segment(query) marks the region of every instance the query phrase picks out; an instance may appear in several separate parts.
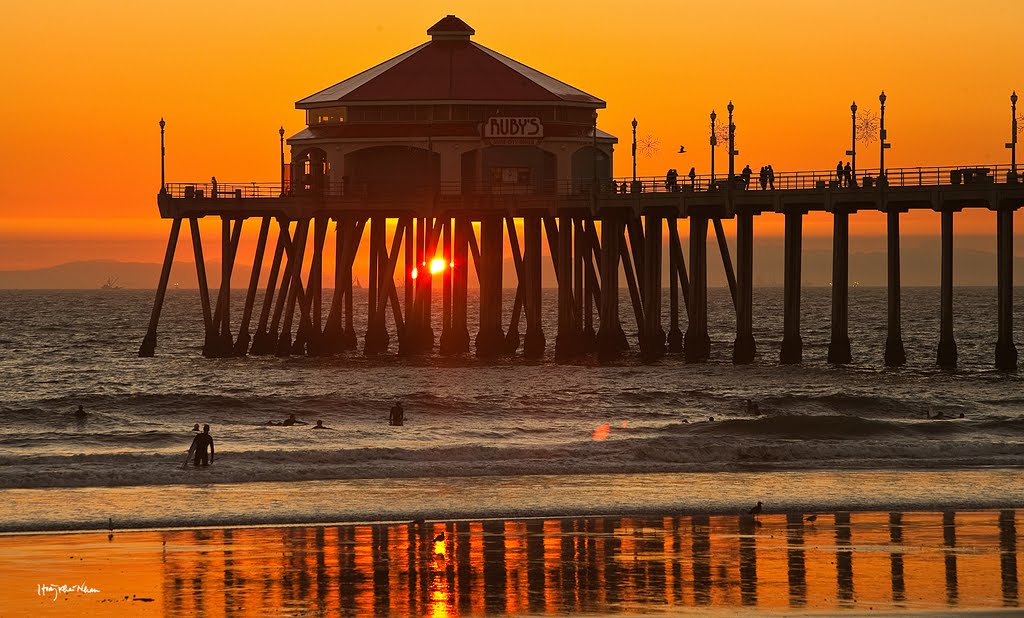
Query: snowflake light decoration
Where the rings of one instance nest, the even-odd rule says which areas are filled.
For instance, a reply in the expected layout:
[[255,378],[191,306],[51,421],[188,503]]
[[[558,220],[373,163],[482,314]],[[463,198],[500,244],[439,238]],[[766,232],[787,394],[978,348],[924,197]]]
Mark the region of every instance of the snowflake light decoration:
[[878,140],[879,122],[879,116],[873,110],[864,110],[857,116],[856,125],[856,141],[865,144],[872,143]]
[[[715,130],[716,146],[723,146],[728,148],[729,134],[728,122],[721,124],[716,123]],[[734,129],[734,134],[739,129]]]
[[642,136],[638,141],[637,146],[638,154],[646,158],[653,156],[658,151],[659,145],[659,139],[649,134]]

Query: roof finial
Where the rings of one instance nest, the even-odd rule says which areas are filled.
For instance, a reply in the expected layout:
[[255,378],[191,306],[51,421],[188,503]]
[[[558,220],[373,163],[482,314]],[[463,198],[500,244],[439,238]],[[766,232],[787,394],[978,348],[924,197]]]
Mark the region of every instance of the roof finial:
[[444,40],[457,40],[468,41],[471,36],[475,34],[475,30],[455,15],[447,15],[427,30],[427,34],[435,41]]

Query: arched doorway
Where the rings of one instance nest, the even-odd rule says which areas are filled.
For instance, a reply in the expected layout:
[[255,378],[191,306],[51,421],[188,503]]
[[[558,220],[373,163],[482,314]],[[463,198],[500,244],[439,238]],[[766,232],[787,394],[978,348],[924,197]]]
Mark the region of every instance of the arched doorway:
[[611,160],[607,153],[598,148],[587,146],[574,151],[572,158],[573,193],[585,193],[591,191],[594,185],[595,171],[598,182],[598,186],[605,187],[609,185],[611,178]]
[[290,180],[291,178],[291,192],[296,193],[312,193],[321,194],[329,191],[330,181],[330,165],[325,151],[319,148],[309,148],[301,151],[292,158]]

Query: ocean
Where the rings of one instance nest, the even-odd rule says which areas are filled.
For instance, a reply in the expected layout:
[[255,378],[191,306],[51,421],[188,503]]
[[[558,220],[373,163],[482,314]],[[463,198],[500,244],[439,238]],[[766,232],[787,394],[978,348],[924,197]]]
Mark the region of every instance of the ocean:
[[[899,369],[883,368],[886,290],[857,287],[850,289],[851,366],[833,367],[825,362],[829,334],[830,289],[804,289],[802,311],[803,365],[778,365],[782,328],[782,289],[756,289],[754,300],[758,360],[748,367],[731,365],[734,319],[727,289],[710,290],[711,362],[691,365],[672,354],[653,364],[641,364],[627,293],[619,313],[633,348],[621,360],[606,366],[586,358],[566,364],[554,363],[556,291],[545,290],[546,357],[542,360],[381,356],[202,358],[202,312],[197,290],[170,290],[163,309],[155,358],[136,357],[154,299],[152,290],[0,291],[0,531],[58,530],[140,527],[399,519],[681,512],[730,512],[759,498],[796,508],[1024,507],[1019,471],[1024,463],[1024,377],[994,370],[996,288],[957,288],[955,295],[959,368],[950,372],[935,367],[940,297],[937,287],[903,290],[903,323],[908,365]],[[206,469],[182,468],[195,423],[210,424],[216,447],[216,462]],[[405,426],[387,426],[388,409],[399,400],[406,410]],[[267,427],[291,414],[309,425]],[[440,294],[435,294],[434,332],[440,336]],[[475,336],[476,304],[470,292],[470,335]],[[235,290],[231,309],[240,314],[244,290]],[[365,291],[356,290],[356,310],[365,312]],[[1024,324],[1024,304],[1017,302],[1015,323]],[[89,413],[84,421],[73,417],[78,404]],[[757,402],[761,414],[751,415],[746,402]],[[318,418],[331,430],[310,429]],[[506,289],[506,323],[513,293]]]

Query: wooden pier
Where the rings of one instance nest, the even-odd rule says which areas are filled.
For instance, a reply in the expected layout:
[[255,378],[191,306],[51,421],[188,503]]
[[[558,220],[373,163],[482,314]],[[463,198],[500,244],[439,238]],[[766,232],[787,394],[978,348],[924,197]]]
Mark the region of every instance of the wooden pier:
[[[829,363],[851,363],[848,317],[849,214],[868,209],[888,213],[888,305],[885,365],[898,366],[906,362],[901,333],[899,215],[913,209],[934,210],[941,219],[941,315],[937,364],[946,368],[957,366],[952,297],[953,237],[955,214],[967,208],[985,208],[997,212],[998,339],[994,365],[1008,371],[1018,366],[1012,323],[1013,214],[1024,202],[1024,185],[1004,168],[989,165],[985,178],[963,184],[964,168],[890,169],[874,187],[838,188],[828,172],[780,173],[773,191],[735,184],[718,187],[702,176],[683,186],[666,187],[663,179],[620,180],[626,194],[609,186],[574,193],[555,186],[549,194],[437,185],[379,198],[356,189],[299,193],[289,186],[257,184],[211,186],[202,184],[168,184],[157,197],[161,216],[172,223],[149,329],[138,353],[151,357],[156,348],[158,322],[181,226],[186,221],[191,232],[206,331],[204,355],[216,357],[252,354],[333,354],[359,347],[368,356],[395,349],[401,355],[427,354],[497,356],[521,353],[526,359],[542,357],[551,336],[542,329],[541,267],[545,242],[557,280],[557,331],[554,342],[556,360],[595,353],[600,360],[612,360],[635,343],[645,361],[680,352],[689,363],[709,359],[706,235],[715,233],[737,316],[733,362],[750,363],[758,356],[752,326],[753,241],[758,214],[782,213],[785,221],[784,326],[780,363],[801,363],[800,306],[802,219],[808,212],[828,212],[834,216],[832,316]],[[261,219],[240,325],[230,324],[230,288],[244,219]],[[221,218],[221,286],[209,291],[198,219]],[[367,320],[358,326],[353,322],[353,260],[362,242],[369,242]],[[480,282],[479,332],[467,332],[467,292],[470,267]],[[334,295],[328,308],[323,306],[324,243],[334,241]],[[439,344],[431,327],[433,276],[442,276],[443,311]],[[736,218],[736,261],[731,260],[722,220]],[[501,280],[505,247],[510,247],[518,281]],[[689,265],[685,258],[676,223],[689,219]],[[517,289],[511,315],[502,314],[502,287]],[[622,327],[621,319],[635,320],[639,340],[629,343]],[[632,316],[619,316],[620,287],[629,295]],[[666,262],[670,300],[667,312],[661,305]],[[427,266],[436,258],[447,266],[434,275]],[[397,332],[389,333],[385,317],[391,311]]]

